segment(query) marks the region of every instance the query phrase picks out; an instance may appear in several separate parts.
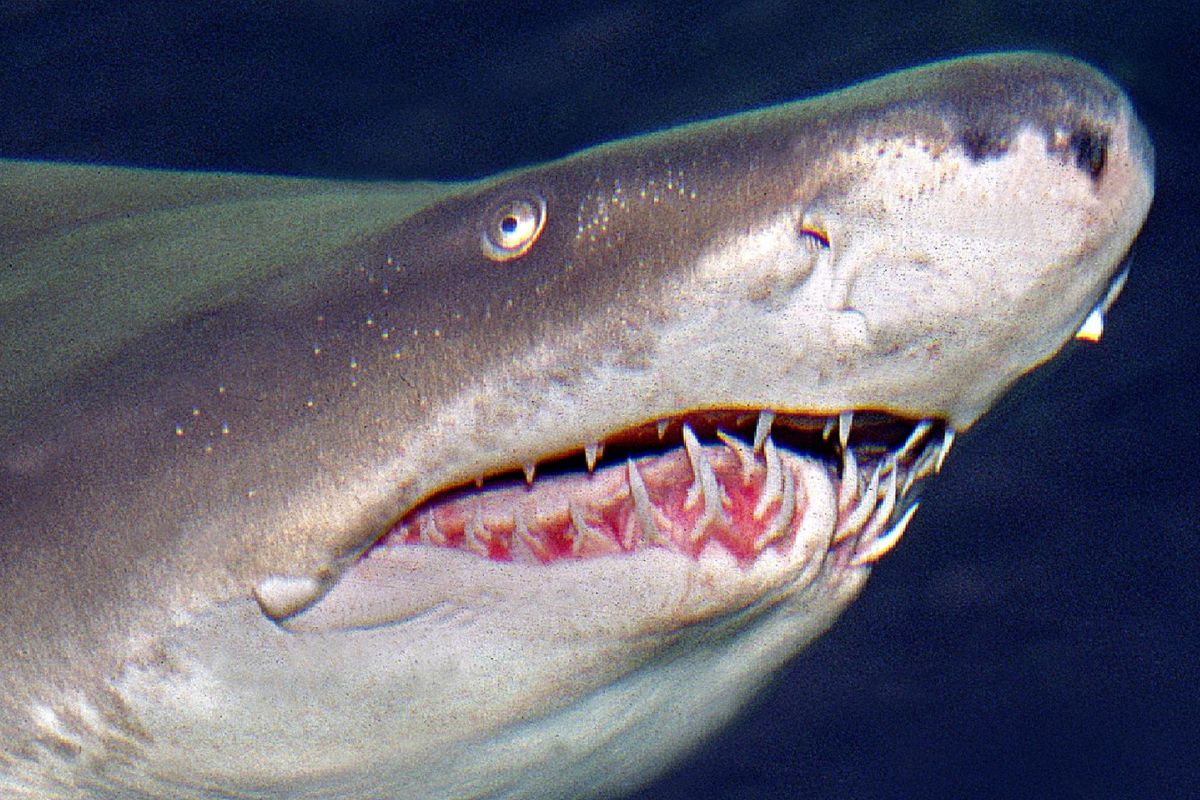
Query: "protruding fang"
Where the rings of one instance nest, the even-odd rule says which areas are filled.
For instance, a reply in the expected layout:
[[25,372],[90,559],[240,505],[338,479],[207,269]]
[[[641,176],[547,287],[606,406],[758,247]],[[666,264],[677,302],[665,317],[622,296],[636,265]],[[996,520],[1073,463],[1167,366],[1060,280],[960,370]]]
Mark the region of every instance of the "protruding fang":
[[1103,313],[1101,308],[1097,305],[1090,313],[1075,335],[1076,339],[1095,343],[1099,341],[1103,333],[1104,326]]
[[832,432],[834,424],[834,419],[831,417],[826,419],[822,432],[822,438],[824,441],[828,441]]
[[432,514],[426,512],[421,518],[419,529],[419,533],[422,543],[438,546],[445,546],[447,543],[447,537],[440,531]]
[[[941,443],[931,441],[925,446],[913,467],[910,482],[922,479],[931,474],[940,458],[941,448]],[[907,493],[907,488],[902,493]]]
[[900,490],[900,494],[902,497],[907,495],[911,488],[917,480],[916,471],[915,469],[910,469],[905,472],[905,478]]
[[879,560],[894,548],[899,541],[919,506],[919,502],[915,502],[912,506],[907,509],[900,518],[885,535],[876,539],[864,550],[856,554],[852,562],[852,566],[862,566]]
[[775,416],[774,412],[769,410],[764,410],[759,413],[756,424],[753,441],[753,450],[756,454],[762,450],[764,442],[770,433]]
[[589,473],[593,472],[598,459],[603,454],[603,443],[596,441],[586,443],[584,449],[585,459]]
[[843,453],[842,476],[838,491],[838,509],[839,515],[847,510],[857,497],[860,489],[860,482],[857,461],[853,448],[844,448]]
[[887,477],[887,483],[883,498],[875,512],[871,521],[862,535],[864,539],[872,540],[877,537],[887,524],[890,519],[895,508],[898,490],[897,481],[897,473],[894,469]]
[[878,501],[879,480],[881,472],[878,464],[861,499],[858,504],[838,529],[833,539],[833,544],[838,543],[858,533],[867,522],[875,508]]
[[477,509],[465,527],[465,542],[469,550],[486,557],[490,554],[489,542],[491,538],[491,534],[483,524],[481,512]]
[[849,440],[854,412],[851,410],[841,412],[838,416],[838,430],[839,440],[842,448],[845,449]]
[[527,485],[532,485],[535,477],[536,467],[536,462],[525,462],[522,467]]
[[682,426],[682,438],[693,475],[693,480],[684,502],[684,508],[693,508],[698,501],[704,489],[703,482],[703,477],[706,470],[712,472],[711,467],[703,453],[702,448],[690,425],[685,422]]
[[1116,277],[1110,285],[1105,297],[1100,304],[1102,311],[1106,312],[1111,306],[1123,289],[1128,277],[1130,268],[1128,263],[1120,274]]
[[657,436],[660,441],[664,439],[668,428],[669,422],[667,419],[660,419],[656,422]]
[[740,440],[718,429],[716,435],[734,454],[738,461],[740,466],[743,486],[749,484],[755,463],[755,456],[751,448]]
[[910,455],[932,426],[932,420],[921,420],[915,427],[899,450],[895,453],[895,458],[899,460],[903,459]]
[[938,453],[936,463],[934,469],[935,473],[940,473],[941,469],[955,437],[955,431],[948,426],[945,430],[942,445]]
[[681,429],[685,448],[693,471],[693,482],[684,501],[684,508],[690,508],[702,500],[704,510],[692,533],[693,540],[701,537],[709,525],[719,520],[726,520],[726,515],[722,506],[723,493],[714,470],[690,426],[685,422]]
[[881,463],[882,467],[882,473],[885,475],[896,472],[898,462],[896,457],[893,453],[884,458]]
[[477,489],[482,489],[484,482],[484,476],[476,476],[474,479],[474,483]]
[[796,510],[796,494],[795,479],[790,469],[784,469],[782,497],[778,511],[767,529],[755,539],[754,546],[756,551],[760,551],[773,541],[785,535]]
[[654,509],[646,488],[639,471],[631,458],[627,462],[627,470],[631,494],[633,499],[635,512],[644,541],[648,543],[666,541],[663,536],[654,518]]
[[782,464],[776,447],[772,439],[768,436],[764,443],[764,453],[767,467],[762,492],[753,512],[753,519],[761,521],[769,506],[781,496],[782,482]]

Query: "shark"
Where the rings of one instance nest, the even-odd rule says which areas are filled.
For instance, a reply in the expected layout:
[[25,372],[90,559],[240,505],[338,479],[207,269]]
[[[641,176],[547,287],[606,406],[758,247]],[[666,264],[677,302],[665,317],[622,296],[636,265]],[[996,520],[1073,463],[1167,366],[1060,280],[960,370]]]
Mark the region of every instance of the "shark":
[[624,139],[482,180],[447,183],[327,180],[8,160],[0,165],[0,796],[7,798],[508,798],[616,797],[645,783],[725,723],[787,660],[830,627],[912,520],[922,484],[939,470],[956,434],[970,428],[1009,387],[1076,338],[1098,339],[1153,196],[1153,149],[1124,91],[1094,68],[1064,56],[1019,51],[966,57],[893,73],[831,94]]

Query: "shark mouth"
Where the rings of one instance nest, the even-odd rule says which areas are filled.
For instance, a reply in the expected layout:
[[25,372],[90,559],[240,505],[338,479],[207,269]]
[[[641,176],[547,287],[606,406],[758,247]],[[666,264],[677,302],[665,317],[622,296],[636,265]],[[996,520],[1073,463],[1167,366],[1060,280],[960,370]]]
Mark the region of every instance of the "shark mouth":
[[759,411],[698,411],[644,425],[584,447],[581,452],[439,493],[404,515],[365,555],[372,557],[411,547],[453,549],[494,561],[537,566],[662,549],[699,560],[717,553],[747,569],[770,551],[784,559],[797,542],[814,535],[814,525],[828,529],[828,555],[847,568],[873,563],[895,546],[917,508],[916,489],[924,478],[940,469],[954,436],[953,429],[937,419],[910,420],[875,412],[843,412],[833,417]]

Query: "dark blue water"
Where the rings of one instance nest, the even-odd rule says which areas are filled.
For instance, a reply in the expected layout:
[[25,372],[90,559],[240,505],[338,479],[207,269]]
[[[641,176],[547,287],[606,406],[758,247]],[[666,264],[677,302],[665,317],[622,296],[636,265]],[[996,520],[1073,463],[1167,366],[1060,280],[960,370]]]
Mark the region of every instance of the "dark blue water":
[[260,2],[163,3],[10,2],[0,4],[0,154],[145,165],[398,178],[474,176],[563,154],[587,144],[668,124],[798,97],[925,60],[985,49],[1031,47],[1076,54],[1103,68],[1129,88],[1158,148],[1158,192],[1129,283],[1099,347],[1080,347],[1049,373],[1021,388],[980,427],[961,438],[900,548],[879,567],[861,600],[826,638],[796,660],[736,725],[637,798],[1191,798],[1200,797],[1200,648],[1197,370],[1200,365],[1196,320],[1200,302],[1198,55],[1200,16],[1192,3],[909,3],[890,6],[772,2],[500,3],[496,4]]

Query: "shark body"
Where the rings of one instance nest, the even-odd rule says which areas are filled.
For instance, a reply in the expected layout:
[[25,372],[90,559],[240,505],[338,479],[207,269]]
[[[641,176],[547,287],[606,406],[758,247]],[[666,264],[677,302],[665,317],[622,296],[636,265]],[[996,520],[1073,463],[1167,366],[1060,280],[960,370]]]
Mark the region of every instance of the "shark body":
[[969,58],[906,71],[827,96],[616,142],[562,160],[465,185],[350,183],[16,162],[0,164],[0,587],[0,796],[43,798],[547,798],[614,795],[638,785],[719,725],[788,657],[829,627],[912,517],[916,486],[939,466],[955,430],[967,429],[1009,385],[1095,324],[1121,286],[1121,265],[1153,197],[1153,152],[1122,91],[1089,67],[1057,56],[1013,54]]

